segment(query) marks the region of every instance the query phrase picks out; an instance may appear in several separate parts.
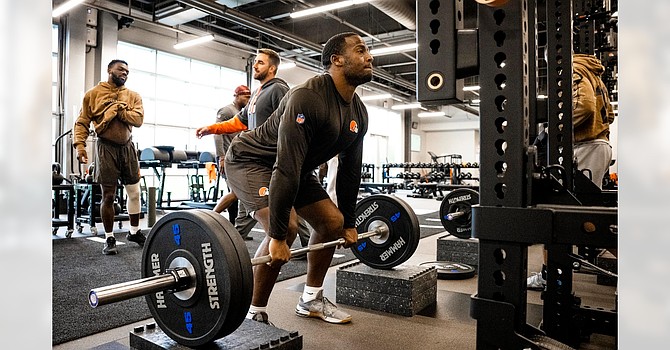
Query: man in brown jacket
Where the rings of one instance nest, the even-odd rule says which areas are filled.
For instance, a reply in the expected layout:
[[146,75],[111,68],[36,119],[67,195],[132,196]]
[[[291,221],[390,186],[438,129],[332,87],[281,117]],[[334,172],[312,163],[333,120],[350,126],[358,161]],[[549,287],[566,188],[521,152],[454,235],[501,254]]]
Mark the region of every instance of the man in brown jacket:
[[589,170],[591,179],[598,187],[602,189],[602,180],[609,168],[612,158],[612,149],[609,143],[609,126],[614,120],[614,115],[606,87],[600,77],[604,73],[604,68],[599,59],[592,55],[577,54],[573,55],[573,126],[574,140],[573,151],[577,169],[582,171]]
[[[596,186],[602,189],[602,180],[609,167],[612,157],[612,149],[609,143],[609,126],[614,120],[614,113],[608,95],[606,87],[600,77],[604,73],[604,68],[600,61],[595,56],[583,54],[574,54],[573,59],[573,152],[576,168],[586,172]],[[543,290],[546,286],[546,265],[547,257],[545,249],[544,254],[544,263],[540,272],[533,272],[527,279],[527,289],[534,290]]]
[[88,163],[88,157],[85,146],[89,133],[89,128],[92,123],[98,138],[95,161],[95,172],[94,181],[100,185],[102,190],[102,200],[100,206],[100,213],[105,231],[106,240],[103,249],[103,254],[112,255],[117,253],[116,242],[113,232],[113,227],[115,212],[113,207],[119,179],[124,186],[128,197],[127,208],[131,225],[128,240],[143,246],[146,237],[140,232],[139,224],[140,212],[140,174],[137,150],[132,141],[132,127],[140,127],[143,123],[144,114],[142,100],[139,94],[126,88],[125,84],[129,71],[127,62],[114,59],[108,65],[108,80],[99,84],[85,93],[80,114],[73,128],[74,139],[73,144],[77,151],[79,162]]

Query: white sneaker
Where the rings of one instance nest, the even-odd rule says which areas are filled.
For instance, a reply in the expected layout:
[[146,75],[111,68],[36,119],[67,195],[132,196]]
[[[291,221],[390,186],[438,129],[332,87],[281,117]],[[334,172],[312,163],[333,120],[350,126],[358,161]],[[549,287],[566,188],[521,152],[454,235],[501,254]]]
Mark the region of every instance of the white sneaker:
[[348,323],[352,320],[352,316],[338,309],[337,306],[322,295],[322,290],[317,295],[316,299],[305,303],[301,297],[295,311],[298,316],[305,317],[311,317],[320,318],[326,322],[340,324]]
[[539,272],[534,272],[531,276],[527,278],[527,288],[528,290],[532,290],[543,291],[546,287],[546,280],[541,276],[543,275]]

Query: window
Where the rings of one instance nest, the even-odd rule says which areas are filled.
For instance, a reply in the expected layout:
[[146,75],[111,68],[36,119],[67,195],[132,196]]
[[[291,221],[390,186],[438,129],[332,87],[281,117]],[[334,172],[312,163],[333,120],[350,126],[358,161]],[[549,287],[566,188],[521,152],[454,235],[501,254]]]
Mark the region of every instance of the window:
[[[56,139],[61,131],[59,124],[60,124],[60,100],[59,77],[59,26],[55,24],[52,24],[52,55],[51,60],[52,68],[51,66],[52,76],[52,115],[51,119],[52,127],[52,140],[51,144],[54,144]],[[52,147],[52,159],[56,159],[56,147]]]
[[145,110],[144,126],[133,131],[134,139],[140,150],[157,145],[168,145],[180,149],[214,152],[214,142],[212,138],[197,140],[194,129],[215,122],[217,110],[232,101],[233,91],[236,86],[246,83],[246,73],[204,62],[120,41],[117,48],[117,56],[129,63],[130,72],[127,87],[141,94]]
[[411,134],[411,151],[416,152],[422,151],[421,150],[421,136],[417,134]]
[[[214,138],[209,136],[198,140],[195,136],[195,129],[215,122],[218,109],[232,102],[234,89],[238,85],[246,83],[246,73],[204,62],[124,42],[118,42],[116,56],[128,62],[130,71],[127,86],[141,95],[144,107],[145,117],[142,127],[133,129],[133,140],[138,146],[138,150],[156,146],[171,146],[178,150],[190,150],[215,152]],[[184,183],[184,169],[168,169],[164,190],[171,192],[171,199],[177,201],[188,198],[188,188]],[[148,185],[153,186],[158,185],[155,177]],[[142,169],[143,175],[152,175],[151,171]],[[163,194],[163,200],[167,200],[167,194]]]

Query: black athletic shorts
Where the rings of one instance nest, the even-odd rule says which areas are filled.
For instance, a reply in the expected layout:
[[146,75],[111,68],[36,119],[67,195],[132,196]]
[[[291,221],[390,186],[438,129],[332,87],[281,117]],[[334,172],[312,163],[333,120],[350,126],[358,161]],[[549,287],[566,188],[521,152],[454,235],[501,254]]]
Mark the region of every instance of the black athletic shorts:
[[[269,188],[272,172],[272,168],[264,165],[249,161],[232,161],[231,152],[229,152],[225,160],[225,164],[226,172],[228,177],[227,182],[231,189],[243,203],[249,212],[252,212],[269,206],[269,202],[268,198],[269,192],[273,190]],[[293,207],[297,209],[324,199],[328,199],[329,197],[325,190],[319,182],[315,172],[311,172],[302,176],[299,187]]]
[[95,160],[95,182],[104,185],[112,185],[117,186],[119,179],[123,185],[137,183],[140,179],[140,173],[137,150],[131,139],[127,143],[122,145],[99,137],[97,140],[97,156]]

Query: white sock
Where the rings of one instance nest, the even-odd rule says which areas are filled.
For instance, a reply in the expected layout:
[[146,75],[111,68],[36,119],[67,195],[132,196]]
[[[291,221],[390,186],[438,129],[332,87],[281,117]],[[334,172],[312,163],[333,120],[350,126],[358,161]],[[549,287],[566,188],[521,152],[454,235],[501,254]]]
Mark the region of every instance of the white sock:
[[313,300],[316,299],[318,293],[323,290],[323,286],[317,287],[312,287],[305,285],[302,297],[303,302],[308,302]]
[[105,239],[107,239],[109,237],[114,237],[114,233],[112,232],[105,232]]
[[141,229],[140,228],[139,226],[131,226],[130,228],[130,232],[128,233],[133,234],[139,233],[137,232]]
[[252,319],[254,315],[255,315],[260,312],[266,312],[267,314],[267,306],[261,307],[251,305],[247,314],[246,318],[248,319]]

